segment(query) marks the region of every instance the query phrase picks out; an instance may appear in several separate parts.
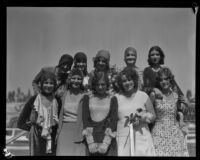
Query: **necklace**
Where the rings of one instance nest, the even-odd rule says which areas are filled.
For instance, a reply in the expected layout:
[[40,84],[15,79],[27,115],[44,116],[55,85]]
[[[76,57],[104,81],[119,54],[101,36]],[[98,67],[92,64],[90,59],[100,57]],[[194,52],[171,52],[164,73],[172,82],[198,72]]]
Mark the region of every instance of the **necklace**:
[[158,72],[160,69],[160,67],[156,69],[152,67],[151,68],[154,72]]

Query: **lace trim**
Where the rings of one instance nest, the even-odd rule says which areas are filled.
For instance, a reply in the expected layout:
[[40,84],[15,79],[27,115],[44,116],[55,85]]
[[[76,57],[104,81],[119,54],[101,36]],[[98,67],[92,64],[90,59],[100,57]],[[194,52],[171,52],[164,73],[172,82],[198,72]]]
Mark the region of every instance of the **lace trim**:
[[93,131],[93,128],[89,127],[88,127],[82,131],[82,135],[86,137],[86,140],[88,144],[94,143],[94,139],[92,135]]

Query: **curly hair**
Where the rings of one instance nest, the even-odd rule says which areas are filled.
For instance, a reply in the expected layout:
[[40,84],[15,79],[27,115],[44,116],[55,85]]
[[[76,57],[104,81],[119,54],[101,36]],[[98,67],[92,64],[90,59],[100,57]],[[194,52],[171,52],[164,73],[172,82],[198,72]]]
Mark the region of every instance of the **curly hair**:
[[138,89],[138,82],[139,76],[137,72],[134,68],[130,67],[125,67],[119,74],[117,78],[117,82],[121,92],[123,92],[121,93],[125,92],[124,88],[122,84],[123,83],[122,81],[122,77],[124,74],[127,78],[131,78],[133,80],[134,84],[134,88],[137,89]]
[[151,57],[151,53],[153,50],[158,51],[160,55],[160,59],[159,63],[160,65],[164,64],[164,60],[165,56],[163,51],[162,50],[159,46],[154,46],[150,48],[148,56],[148,60],[147,61],[150,66],[154,63],[152,62]]
[[41,83],[40,88],[42,91],[43,89],[43,85],[46,80],[51,79],[52,80],[54,85],[54,89],[53,92],[55,92],[56,91],[57,83],[56,75],[53,73],[49,71],[44,71],[41,77],[40,85]]
[[[82,82],[83,82],[83,76],[84,76],[82,71],[77,68],[74,68],[70,71],[68,79],[69,78],[70,80],[72,76],[75,75],[79,75],[82,79],[82,81],[80,87],[80,88],[83,92],[85,89]],[[69,89],[71,89],[71,83],[69,83],[68,88]]]
[[170,80],[170,84],[172,88],[173,89],[176,85],[175,86],[174,76],[169,68],[165,67],[163,68],[160,70],[159,70],[156,78],[156,82],[155,87],[161,90],[162,90],[161,86],[160,85],[161,78],[163,75]]
[[97,84],[99,81],[100,80],[103,78],[105,80],[107,88],[108,91],[109,89],[109,85],[110,85],[109,81],[108,74],[107,72],[99,71],[94,71],[94,74],[92,78],[91,79],[91,89],[94,95],[95,94],[97,93],[96,88]]

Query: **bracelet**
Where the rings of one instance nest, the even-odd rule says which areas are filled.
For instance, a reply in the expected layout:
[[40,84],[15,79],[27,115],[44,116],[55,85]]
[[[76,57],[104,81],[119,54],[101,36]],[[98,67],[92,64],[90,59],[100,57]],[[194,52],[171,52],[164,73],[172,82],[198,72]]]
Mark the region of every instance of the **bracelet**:
[[110,145],[111,141],[112,140],[110,136],[106,135],[103,140],[103,144],[104,143],[108,145]]
[[92,135],[88,135],[87,134],[86,139],[88,145],[95,142],[94,141],[94,140]]

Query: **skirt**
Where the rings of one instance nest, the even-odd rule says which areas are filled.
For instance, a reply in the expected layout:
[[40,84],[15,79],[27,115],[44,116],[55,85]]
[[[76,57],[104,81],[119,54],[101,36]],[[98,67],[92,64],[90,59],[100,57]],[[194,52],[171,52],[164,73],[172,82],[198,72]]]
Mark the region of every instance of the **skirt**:
[[56,155],[59,156],[85,156],[86,154],[86,148],[84,144],[80,142],[81,143],[75,143],[74,140],[75,139],[74,136],[76,134],[77,130],[77,123],[69,122],[63,122],[61,130],[58,136],[57,142],[57,146]]

